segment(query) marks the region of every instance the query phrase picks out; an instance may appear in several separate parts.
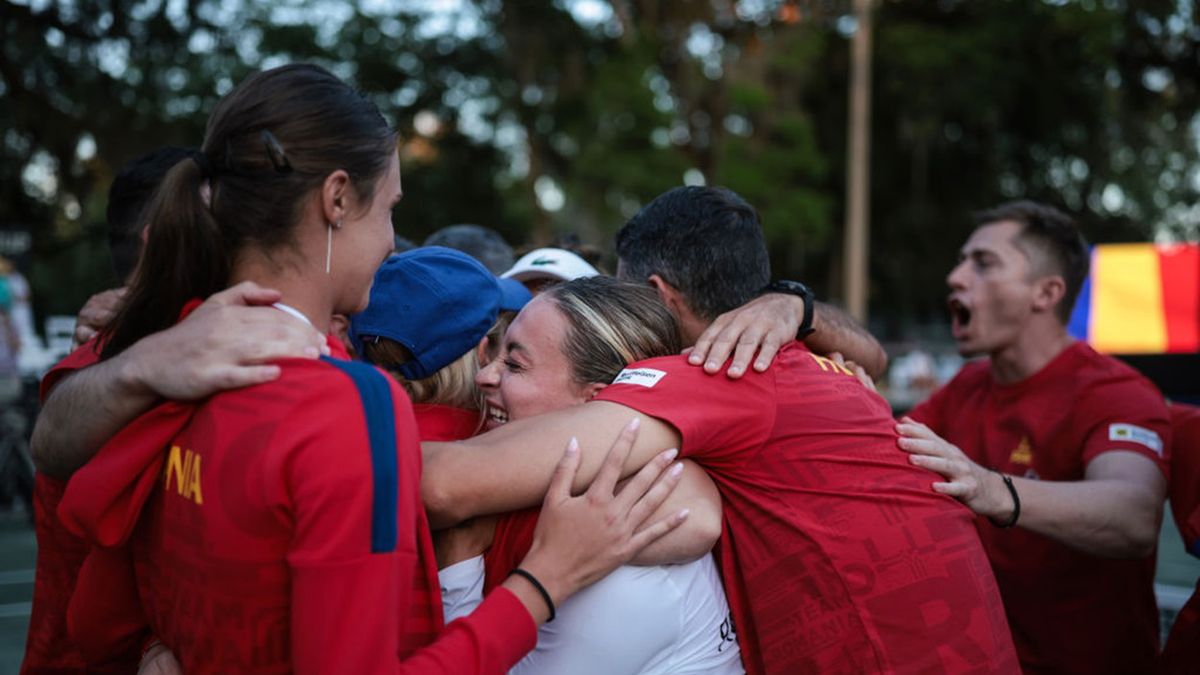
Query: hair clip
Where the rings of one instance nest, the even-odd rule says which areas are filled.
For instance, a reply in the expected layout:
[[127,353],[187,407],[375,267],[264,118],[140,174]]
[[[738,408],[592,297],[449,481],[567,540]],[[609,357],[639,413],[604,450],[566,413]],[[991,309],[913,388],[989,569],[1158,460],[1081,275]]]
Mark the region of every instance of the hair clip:
[[276,172],[282,175],[290,174],[293,170],[291,165],[282,146],[276,137],[268,130],[263,130],[260,135],[265,147],[268,156]]

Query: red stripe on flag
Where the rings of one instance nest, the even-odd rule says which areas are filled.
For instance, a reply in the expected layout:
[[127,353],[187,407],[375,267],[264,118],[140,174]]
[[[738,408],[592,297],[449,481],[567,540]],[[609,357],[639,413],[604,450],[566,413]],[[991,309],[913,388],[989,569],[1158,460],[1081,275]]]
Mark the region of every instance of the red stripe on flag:
[[1159,247],[1163,305],[1167,334],[1167,353],[1194,352],[1200,350],[1200,244],[1180,244]]

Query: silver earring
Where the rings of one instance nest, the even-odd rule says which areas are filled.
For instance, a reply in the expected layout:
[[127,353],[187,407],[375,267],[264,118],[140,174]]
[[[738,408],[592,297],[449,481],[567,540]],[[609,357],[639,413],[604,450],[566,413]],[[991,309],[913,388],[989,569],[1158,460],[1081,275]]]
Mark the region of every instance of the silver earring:
[[325,268],[326,275],[330,274],[331,257],[332,249],[332,233],[335,226],[333,223],[329,223],[327,229],[327,254]]

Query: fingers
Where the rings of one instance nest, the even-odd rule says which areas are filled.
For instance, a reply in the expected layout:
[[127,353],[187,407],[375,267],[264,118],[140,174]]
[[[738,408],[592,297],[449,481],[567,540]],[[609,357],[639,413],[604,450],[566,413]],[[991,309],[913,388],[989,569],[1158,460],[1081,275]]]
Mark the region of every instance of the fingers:
[[912,464],[928,469],[944,476],[952,478],[966,474],[965,467],[960,466],[955,462],[946,458],[927,455],[912,455],[908,458]]
[[579,444],[576,438],[572,437],[567,446],[562,457],[556,466],[545,500],[545,504],[554,503],[571,498],[571,490],[580,462]]
[[944,444],[934,440],[908,437],[901,437],[897,442],[898,447],[904,451],[913,454],[931,456],[945,456],[948,454],[944,449]]
[[[672,448],[661,453],[643,466],[624,486],[614,501],[620,513],[628,513],[632,512],[636,504],[655,489],[661,481],[657,479],[670,467],[670,472],[682,473],[682,464],[671,467],[671,463],[678,454],[677,449]],[[634,521],[638,524],[649,515],[649,511]],[[669,494],[670,488],[665,491]]]
[[757,372],[765,372],[773,361],[779,349],[791,339],[791,337],[778,338],[775,332],[769,334],[764,341],[759,352],[758,358],[755,362],[754,367]]
[[837,351],[828,353],[826,357],[833,361],[839,365],[846,366],[847,364],[843,354]]
[[97,334],[97,331],[88,326],[78,324],[75,329],[73,336],[73,342],[76,347],[85,343]]
[[638,532],[630,540],[630,547],[634,554],[670,532],[686,521],[689,515],[689,510],[684,509],[676,514],[664,517]]
[[902,421],[895,426],[897,433],[904,437],[926,439],[935,439],[940,438],[925,425],[917,422],[905,416]]
[[742,375],[750,364],[754,356],[765,337],[764,332],[757,325],[751,325],[744,330],[738,339],[732,362],[727,372],[728,377],[736,379]]
[[209,377],[206,389],[215,391],[233,389],[269,382],[279,378],[282,369],[277,365],[256,365],[254,366],[234,366],[214,371]]
[[[642,471],[652,467],[657,470],[648,474],[652,483],[637,486],[637,492],[628,488],[618,496],[618,501],[629,499],[628,517],[635,531],[639,530],[646,519],[655,513],[679,483],[683,472],[683,465],[677,461],[664,472],[659,470],[657,459],[648,464]],[[672,450],[662,454],[674,457]]]
[[702,352],[699,343],[689,359],[689,363],[698,364],[703,362],[705,371],[711,374],[718,372],[723,364],[727,361],[734,350],[739,336],[743,329],[738,322],[727,320],[720,322],[715,322],[706,333],[720,327],[713,335],[712,339]]
[[635,417],[621,431],[611,447],[597,475],[588,490],[588,494],[596,496],[601,499],[611,499],[617,482],[620,478],[627,460],[637,436],[640,425],[640,418]]
[[932,484],[932,489],[936,492],[960,499],[965,499],[970,495],[973,489],[972,487],[960,482],[936,482]]
[[862,366],[852,361],[847,362],[847,364],[851,369],[857,379],[869,390],[878,394],[878,390],[874,381]]
[[708,357],[713,346],[717,339],[722,333],[726,324],[729,321],[728,314],[722,314],[705,329],[694,345],[689,356],[689,363],[697,366],[703,364]]

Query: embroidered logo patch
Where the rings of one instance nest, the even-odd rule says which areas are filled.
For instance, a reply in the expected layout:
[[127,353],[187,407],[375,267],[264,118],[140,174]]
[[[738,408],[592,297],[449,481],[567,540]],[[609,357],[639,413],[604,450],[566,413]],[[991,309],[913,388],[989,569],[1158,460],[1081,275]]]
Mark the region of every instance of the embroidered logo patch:
[[647,368],[623,369],[616,377],[612,384],[628,384],[641,386],[649,388],[654,386],[668,373],[660,370]]
[[1145,428],[1129,424],[1110,424],[1109,429],[1109,441],[1125,441],[1140,444],[1150,449],[1161,457],[1163,453],[1163,444],[1159,435],[1153,431]]

